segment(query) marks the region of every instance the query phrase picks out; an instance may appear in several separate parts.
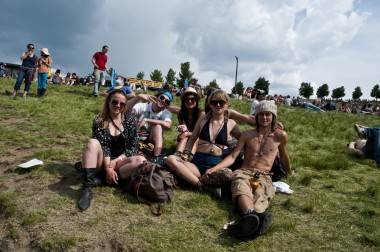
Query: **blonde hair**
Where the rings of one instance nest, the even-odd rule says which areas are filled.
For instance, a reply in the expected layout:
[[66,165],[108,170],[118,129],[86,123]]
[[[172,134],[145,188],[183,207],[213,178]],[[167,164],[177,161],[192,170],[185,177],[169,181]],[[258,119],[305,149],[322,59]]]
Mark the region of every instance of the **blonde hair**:
[[[112,120],[110,114],[110,110],[109,106],[112,98],[116,94],[122,94],[126,99],[127,102],[127,98],[124,92],[120,89],[117,89],[108,94],[104,103],[102,112],[97,116],[96,121],[101,124],[102,128],[108,128],[109,126],[109,124]],[[126,111],[126,107],[125,107],[121,109],[121,112],[122,120],[124,120],[124,114]]]
[[[210,106],[210,102],[215,98],[219,100],[222,100],[226,102],[226,105],[230,106],[230,99],[226,92],[225,91],[220,89],[216,89],[210,94],[206,102],[207,102],[207,106],[211,107]],[[228,121],[229,117],[229,113],[227,108],[226,111],[225,110],[224,115],[225,121]],[[210,110],[207,114],[207,118],[210,118],[212,115],[212,110]]]

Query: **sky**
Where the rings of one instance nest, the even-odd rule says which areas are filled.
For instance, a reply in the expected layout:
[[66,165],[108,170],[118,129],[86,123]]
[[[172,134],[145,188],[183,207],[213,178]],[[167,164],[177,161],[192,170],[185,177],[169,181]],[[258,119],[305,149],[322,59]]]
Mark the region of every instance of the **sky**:
[[75,72],[83,75],[92,72],[91,58],[93,54],[106,44],[110,47],[108,65],[124,76],[133,77],[140,71],[144,71],[146,79],[154,69],[160,69],[165,76],[170,67],[178,73],[181,63],[189,61],[195,76],[203,86],[215,79],[224,90],[230,91],[235,81],[236,55],[239,61],[237,80],[243,82],[245,86],[253,86],[258,77],[263,77],[270,81],[270,94],[297,95],[300,82],[310,82],[314,88],[314,94],[320,85],[327,83],[331,90],[345,85],[346,98],[350,98],[355,87],[360,86],[363,92],[363,98],[369,98],[372,87],[380,82],[379,60],[380,52],[380,1],[374,0],[199,0],[186,1],[180,0],[142,0],[138,1],[124,0],[2,0],[0,11],[0,62],[21,63],[19,58],[27,43],[33,42],[38,49],[48,47],[54,62],[53,67],[64,72]]

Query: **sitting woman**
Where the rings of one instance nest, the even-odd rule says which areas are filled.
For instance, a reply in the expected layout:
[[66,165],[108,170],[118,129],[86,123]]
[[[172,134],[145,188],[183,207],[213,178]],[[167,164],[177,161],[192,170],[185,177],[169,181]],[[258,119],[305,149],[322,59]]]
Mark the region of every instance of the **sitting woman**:
[[82,165],[82,170],[84,179],[83,186],[83,191],[78,203],[79,209],[86,210],[90,205],[92,198],[92,187],[100,184],[99,176],[106,179],[107,183],[111,185],[117,185],[120,179],[126,179],[130,177],[132,172],[138,168],[146,159],[138,154],[138,141],[136,137],[137,133],[137,121],[135,117],[127,112],[127,104],[126,94],[120,89],[114,89],[107,97],[102,112],[94,119],[92,131],[92,137],[87,144],[83,154]]
[[[208,98],[207,103],[209,104],[210,110],[207,114],[202,116],[197,122],[195,126],[192,134],[187,144],[183,155],[172,155],[168,157],[167,164],[171,170],[188,182],[202,190],[202,185],[200,178],[207,170],[217,164],[223,159],[223,155],[228,151],[228,142],[232,137],[239,138],[240,134],[240,131],[235,121],[229,118],[228,111],[229,102],[230,102],[228,95],[222,90],[215,90]],[[198,139],[198,143],[194,157],[191,152],[193,146]]]
[[190,87],[183,92],[181,99],[181,108],[177,107],[171,106],[167,109],[171,112],[177,114],[179,124],[177,127],[179,133],[177,137],[177,142],[176,153],[181,154],[185,148],[186,144],[191,136],[194,129],[196,123],[200,117],[204,115],[204,113],[199,107],[199,96],[197,92],[194,88]]

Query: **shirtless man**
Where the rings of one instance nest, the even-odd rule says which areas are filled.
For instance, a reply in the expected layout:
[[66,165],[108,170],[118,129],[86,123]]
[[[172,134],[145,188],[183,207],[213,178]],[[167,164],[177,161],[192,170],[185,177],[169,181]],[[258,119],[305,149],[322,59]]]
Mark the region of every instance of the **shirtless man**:
[[272,166],[278,152],[280,152],[281,160],[288,174],[292,173],[290,166],[290,160],[286,149],[286,145],[288,138],[287,133],[279,128],[275,128],[277,113],[277,107],[273,102],[267,101],[261,101],[256,107],[256,118],[257,128],[242,133],[237,146],[230,155],[226,157],[223,161],[207,171],[208,175],[222,168],[229,167],[235,160],[241,151],[244,150],[244,161],[242,167],[234,172],[234,176],[231,187],[233,201],[238,207],[242,214],[241,218],[228,226],[228,231],[233,235],[239,238],[248,238],[254,235],[262,235],[268,228],[272,218],[270,214],[266,211],[275,194],[275,190],[272,184],[270,173]]

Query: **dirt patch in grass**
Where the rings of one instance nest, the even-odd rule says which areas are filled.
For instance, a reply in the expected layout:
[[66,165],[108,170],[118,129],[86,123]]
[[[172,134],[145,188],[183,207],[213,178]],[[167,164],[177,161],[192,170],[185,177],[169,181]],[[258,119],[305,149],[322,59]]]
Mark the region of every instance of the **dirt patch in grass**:
[[29,157],[33,154],[35,150],[33,148],[20,146],[16,147],[13,146],[13,147],[7,150],[4,154],[0,156],[0,175],[4,173],[4,172],[8,172],[16,168],[18,164],[22,164],[21,163],[26,161],[27,157]]

